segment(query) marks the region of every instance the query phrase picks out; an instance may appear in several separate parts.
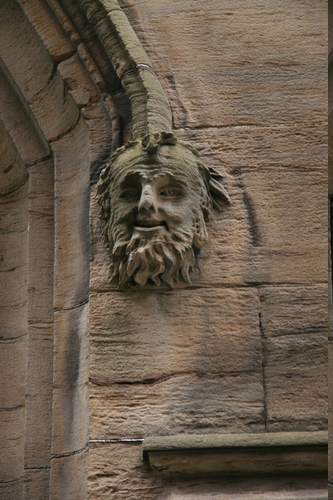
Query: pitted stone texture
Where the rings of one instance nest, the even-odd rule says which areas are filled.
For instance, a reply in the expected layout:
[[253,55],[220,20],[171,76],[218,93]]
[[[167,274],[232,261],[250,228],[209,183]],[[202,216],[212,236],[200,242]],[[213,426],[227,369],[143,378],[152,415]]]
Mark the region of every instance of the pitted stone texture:
[[180,434],[187,433],[264,432],[264,399],[260,374],[256,373],[225,375],[210,373],[204,374],[188,373],[186,374],[175,374],[144,382],[113,384],[106,386],[95,384],[93,379],[90,390],[91,402],[90,429],[91,439],[114,438],[121,436],[130,436],[136,438],[151,436]]
[[54,274],[54,163],[52,158],[43,161],[33,166],[29,167],[29,281],[29,300],[28,317],[30,323],[49,323],[53,321],[53,296]]
[[38,324],[34,325],[29,325],[28,344],[27,375],[26,413],[25,420],[25,465],[27,468],[50,467],[51,452],[53,387],[53,339],[54,335],[53,324]]
[[22,498],[23,492],[23,478],[18,479],[18,480],[7,483],[1,483],[0,481],[0,496],[2,500],[13,500],[11,499],[16,498],[18,499]]
[[24,416],[25,410],[24,406],[17,406],[19,407],[12,408],[0,409],[0,461],[1,481],[13,481],[22,478],[24,473]]
[[258,294],[256,289],[239,289],[207,290],[197,290],[162,293],[148,292],[139,294],[135,292],[124,293],[94,294],[91,298],[91,428],[94,437],[109,436],[167,434],[181,432],[211,432],[215,428],[221,431],[251,428],[262,429],[264,424],[260,334],[259,325]]
[[267,427],[268,431],[291,430],[312,430],[325,429],[327,425],[327,376],[327,287],[322,285],[303,287],[263,287],[260,291],[261,305],[261,321],[263,336],[263,348],[267,417]]
[[[327,29],[327,2],[299,5],[283,0],[279,0],[273,5],[262,0],[253,4],[243,0],[236,4],[231,0],[222,3],[215,0],[209,0],[200,5],[185,0],[167,3],[162,0],[151,2],[139,0],[134,2],[123,2],[139,21],[136,25],[138,35],[149,55],[170,99],[177,93],[186,111],[175,124],[176,128],[184,126],[196,127],[257,125],[299,123],[307,121],[320,122],[327,113]],[[173,78],[163,79],[163,64],[167,65]]]
[[[18,0],[18,1],[27,17],[42,40],[44,45],[54,61],[58,62],[69,57],[75,50],[75,46],[66,32],[64,28],[60,23],[58,18],[53,9],[57,9],[58,16],[61,11],[61,7],[53,2],[52,7],[46,2],[39,0],[32,2],[28,0]],[[62,12],[62,22],[64,19],[64,12]],[[61,18],[61,13],[59,17]]]
[[12,409],[20,406],[24,407],[25,401],[26,365],[26,336],[18,338],[3,340],[0,341],[0,364],[1,368],[0,387],[0,408]]
[[[6,1],[1,3],[0,17],[1,21],[1,42],[0,55],[26,100],[29,104],[39,123],[42,130],[48,141],[52,141],[72,129],[79,119],[79,111],[73,99],[69,94],[67,88],[50,55],[36,32],[31,25],[17,3]],[[11,41],[14,32],[16,37],[15,44]]]
[[62,457],[54,457],[52,460],[50,494],[50,498],[57,500],[60,500],[66,498],[73,500],[84,500],[87,496],[87,481],[89,457],[88,450],[86,449],[75,454]]
[[87,444],[89,432],[89,386],[88,382],[89,330],[89,304],[66,311],[55,312],[54,374],[53,409],[53,426],[52,451],[53,455],[60,455],[75,452],[84,448]]
[[44,499],[49,498],[50,474],[50,468],[40,469],[25,469],[24,492],[24,500],[31,500]]
[[93,443],[90,449],[90,465],[89,500],[101,499],[106,500],[112,499],[119,500],[208,500],[212,499],[221,500],[321,500],[327,499],[327,493],[326,478],[309,478],[294,476],[290,477],[268,478],[263,477],[257,478],[250,477],[232,478],[212,478],[200,480],[196,477],[188,480],[179,477],[163,478],[158,473],[154,473],[146,462],[142,461],[140,444],[132,443],[123,443],[97,444]]
[[87,301],[89,290],[89,163],[89,132],[82,118],[77,126],[63,138],[53,143],[52,148],[54,153],[55,169],[55,266],[56,267],[54,297],[56,309],[67,308],[77,306]]
[[[156,377],[171,373],[185,373],[189,371],[221,373],[233,373],[261,370],[261,348],[259,326],[258,293],[256,289],[250,289],[197,290],[160,293],[148,292],[138,294],[134,292],[123,293],[95,294],[91,296],[91,377],[100,377],[116,382],[128,382]],[[234,351],[238,353],[237,357],[233,356]]]
[[27,172],[26,167],[12,139],[5,128],[5,127],[0,118],[0,156],[1,160],[0,165],[0,196],[2,197],[20,188],[27,180]]

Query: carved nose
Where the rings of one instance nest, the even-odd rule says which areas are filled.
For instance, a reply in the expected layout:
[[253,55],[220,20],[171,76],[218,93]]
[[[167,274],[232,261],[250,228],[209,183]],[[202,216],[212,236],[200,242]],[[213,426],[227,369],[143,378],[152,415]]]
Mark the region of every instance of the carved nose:
[[138,209],[141,214],[146,212],[153,213],[157,211],[157,207],[155,198],[151,188],[149,187],[145,187],[142,192],[139,204]]

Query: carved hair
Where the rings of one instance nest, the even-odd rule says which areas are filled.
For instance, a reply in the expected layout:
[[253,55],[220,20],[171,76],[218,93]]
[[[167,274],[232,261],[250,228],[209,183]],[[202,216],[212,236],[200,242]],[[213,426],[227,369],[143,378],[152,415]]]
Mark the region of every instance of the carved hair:
[[[124,162],[127,162],[124,153],[132,149],[141,144],[142,153],[146,153],[141,157],[142,162],[147,154],[152,157],[158,151],[161,146],[173,146],[180,145],[187,151],[192,153],[193,169],[197,169],[202,179],[200,198],[201,209],[203,213],[206,222],[213,207],[219,210],[221,202],[231,203],[228,193],[220,182],[224,177],[211,168],[207,168],[199,159],[199,155],[193,146],[186,142],[178,140],[172,133],[164,132],[157,134],[148,134],[140,141],[130,141],[125,145],[120,148],[113,154],[107,167],[101,172],[100,179],[97,186],[97,200],[101,208],[99,216],[103,220],[109,221],[111,217],[111,209],[112,201],[110,195],[110,186],[113,181],[114,173],[114,165],[124,157]],[[105,244],[109,246],[107,231],[107,227],[105,227],[103,232]],[[180,156],[179,161],[183,161]]]
[[[189,144],[178,140],[170,132],[146,136],[140,141],[131,142],[118,149],[111,159],[109,164],[101,174],[97,192],[97,201],[101,207],[100,218],[106,221],[103,232],[104,242],[112,252],[111,279],[118,278],[120,286],[129,283],[144,286],[149,280],[159,286],[167,283],[171,288],[179,281],[189,282],[189,272],[195,265],[194,250],[201,248],[207,239],[206,222],[213,207],[219,207],[219,201],[229,201],[229,197],[222,185],[218,182],[220,178],[217,173],[209,169],[199,160],[197,151]],[[181,178],[186,179],[189,189],[196,193],[194,197],[196,203],[191,208],[192,227],[174,229],[172,234],[165,234],[147,239],[141,236],[129,234],[127,229],[117,227],[112,207],[112,193],[117,193],[120,180],[129,172],[133,172],[141,165],[156,163],[162,170],[167,172],[171,168]],[[171,161],[172,167],[168,165]]]

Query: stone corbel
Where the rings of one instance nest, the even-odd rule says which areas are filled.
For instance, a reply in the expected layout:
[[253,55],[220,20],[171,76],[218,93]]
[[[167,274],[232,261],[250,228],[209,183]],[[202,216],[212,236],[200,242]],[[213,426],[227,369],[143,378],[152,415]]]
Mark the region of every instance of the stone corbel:
[[97,200],[101,208],[100,216],[105,222],[103,234],[104,240],[112,255],[111,280],[117,281],[121,287],[131,286],[142,287],[149,285],[173,288],[178,282],[190,283],[189,273],[195,267],[195,256],[208,239],[206,223],[213,208],[219,208],[222,203],[230,203],[229,195],[221,183],[221,176],[201,162],[195,149],[188,143],[177,140],[172,131],[172,115],[169,102],[161,85],[154,72],[149,59],[123,11],[116,0],[78,0],[103,46],[131,102],[134,140],[124,145],[113,154],[107,167],[102,171],[98,185]]

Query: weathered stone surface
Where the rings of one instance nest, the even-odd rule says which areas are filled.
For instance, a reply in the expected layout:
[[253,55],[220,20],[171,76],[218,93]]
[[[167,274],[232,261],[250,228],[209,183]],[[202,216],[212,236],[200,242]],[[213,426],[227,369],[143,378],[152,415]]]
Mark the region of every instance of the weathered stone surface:
[[328,395],[328,411],[329,415],[328,422],[329,442],[328,457],[328,478],[330,486],[330,495],[333,494],[333,448],[332,443],[333,421],[333,383],[332,376],[330,375],[333,364],[333,347],[332,340],[329,340],[328,345],[328,390],[329,388]]
[[265,337],[274,337],[301,334],[309,334],[315,339],[322,334],[326,334],[327,330],[327,285],[318,284],[311,286],[300,286],[260,287],[261,328]]
[[87,300],[89,287],[89,141],[88,130],[82,118],[78,125],[68,134],[61,139],[52,144],[55,162],[55,256],[56,273],[55,278],[55,307],[59,309],[64,307],[68,308],[81,304]]
[[206,480],[185,480],[181,478],[163,478],[159,475],[154,475],[148,465],[142,462],[140,445],[135,443],[97,443],[91,445],[90,451],[89,500],[101,499],[134,500],[142,499],[153,500],[202,500],[214,498],[220,500],[296,500],[324,500],[327,496],[326,478],[287,477],[278,479],[261,477],[257,478],[248,477],[244,478],[210,478]]
[[69,86],[70,92],[79,107],[86,106],[90,104],[95,103],[100,99],[100,93],[98,88],[95,84],[78,54],[76,53],[69,58],[61,62],[58,66],[61,75]]
[[[49,54],[18,4],[10,0],[6,0],[1,3],[1,46],[0,53],[2,58],[24,96],[29,101],[40,92],[47,87],[54,71],[54,64]],[[38,70],[33,62],[38,62]],[[13,42],[13,34],[15,34],[15,45]]]
[[[323,163],[327,161],[327,130],[326,123],[320,124],[308,122],[303,124],[277,125],[262,127],[251,126],[198,129],[180,129],[175,131],[177,138],[191,142],[195,146],[204,162],[220,171],[237,177],[249,170],[260,172],[263,168],[272,171],[276,168],[284,167],[287,172],[290,167],[297,168],[300,173],[312,171],[323,173]],[[316,189],[324,190],[323,186],[318,185]],[[290,184],[290,189],[296,187]]]
[[228,375],[188,373],[184,375],[166,376],[160,379],[128,384],[124,383],[108,385],[91,384],[90,427],[91,438],[96,439],[127,437],[141,438],[148,436],[190,433],[229,432],[262,432],[264,428],[264,399],[260,374],[252,373]]
[[290,430],[290,426],[293,428],[314,430],[325,427],[327,423],[327,379],[326,375],[327,363],[327,288],[324,284],[305,287],[261,287],[260,292],[261,325],[264,338],[264,365],[265,387],[267,402],[268,429],[275,430]]
[[264,478],[256,479],[248,478],[227,480],[222,482],[214,481],[210,480],[208,484],[198,485],[200,484],[178,487],[167,487],[162,495],[157,497],[158,500],[250,500],[327,500],[327,489],[324,478],[318,479],[314,478],[294,477],[292,479],[288,478]]
[[195,431],[208,432],[213,428],[223,431],[251,428],[261,429],[263,424],[263,402],[260,341],[257,291],[250,289],[200,290],[159,293],[125,293],[93,294],[91,298],[91,404],[91,432],[94,437],[113,436],[136,436]]
[[327,335],[319,333],[314,335],[305,334],[290,335],[267,339],[264,344],[266,402],[267,408],[267,429],[271,431],[286,430],[315,430],[327,428]]
[[0,209],[0,216],[2,223],[1,234],[5,234],[19,232],[23,232],[27,228],[28,222],[28,185],[27,181],[24,185],[15,191],[1,198]]
[[0,482],[0,495],[3,500],[11,500],[14,498],[18,498],[16,499],[22,498],[23,492],[23,478],[12,482],[6,483],[4,483]]
[[87,498],[87,482],[89,454],[87,448],[79,453],[63,457],[55,457],[52,459],[51,478],[50,497],[55,500],[60,500],[65,498],[69,498],[72,500],[81,500]]
[[69,57],[75,50],[75,46],[67,35],[64,28],[60,23],[58,18],[49,4],[42,0],[38,0],[34,2],[30,2],[29,0],[18,0],[25,14],[42,40],[44,45],[54,61],[58,62]]
[[80,117],[80,112],[74,100],[68,91],[68,88],[63,79],[58,69],[52,76],[48,85],[37,94],[29,103],[39,122],[46,137],[49,142],[57,140],[61,136],[71,131],[78,121]]
[[26,413],[25,422],[25,467],[29,468],[50,466],[51,452],[52,419],[53,373],[53,325],[39,324],[34,325],[29,325],[28,342],[27,375]]
[[[4,265],[1,273],[0,304],[0,414],[0,481],[12,481],[14,482],[3,491],[3,498],[8,498],[15,493],[21,494],[22,490],[21,479],[24,473],[24,416],[26,369],[26,344],[27,318],[27,261],[28,255],[27,224],[28,204],[27,191],[28,185],[26,181],[25,185],[0,199],[0,218],[2,227],[0,233],[0,241]],[[12,245],[20,245],[22,251],[16,252]],[[17,267],[9,267],[10,262],[18,264]],[[14,237],[6,239],[7,233]],[[11,261],[11,251],[15,257]]]
[[[158,293],[152,292],[138,293],[134,292],[102,294],[92,294],[91,299],[91,377],[101,378],[116,382],[128,382],[156,378],[174,373],[183,374],[188,372],[224,374],[261,370],[261,350],[259,325],[257,289],[242,289],[206,290],[196,290]],[[233,356],[236,351],[237,357]]]
[[[20,267],[9,270],[1,273],[2,281],[3,286],[1,287],[0,294],[1,308],[7,308],[11,306],[15,307],[17,309],[21,307],[23,312],[25,305],[26,307],[27,300],[26,296],[27,292],[27,279],[26,266],[20,266]],[[11,336],[17,337],[21,334],[18,332],[11,332]],[[26,236],[26,231],[24,231],[24,236]],[[21,244],[26,242],[21,240]],[[5,336],[3,332],[2,332],[1,336]]]
[[90,444],[89,488],[88,497],[91,500],[116,498],[114,499],[132,500],[143,498],[150,500],[156,499],[163,490],[163,486],[167,485],[166,481],[158,477],[154,478],[148,465],[143,463],[142,458],[141,443],[112,443],[110,444]]
[[[133,9],[139,8],[141,16],[139,36],[158,73],[160,59],[169,66],[174,78],[174,85],[188,114],[187,125],[196,127],[255,124],[260,125],[323,120],[326,113],[326,81],[327,7],[324,1],[314,4],[298,5],[282,0],[274,3],[274,8],[262,0],[253,5],[244,0],[236,4],[230,0],[222,4],[214,0],[208,0],[203,7],[185,0],[174,3],[166,3],[161,0],[150,2],[138,0]],[[161,78],[167,92],[174,93],[173,89]]]
[[[21,9],[16,3],[6,1],[1,4],[1,40],[0,54],[3,60],[33,111],[47,139],[51,141],[69,131],[77,122],[79,118],[79,111],[74,101],[68,92],[60,73],[55,68],[53,60]],[[16,33],[16,44],[12,43],[12,33]]]
[[111,114],[107,104],[103,99],[95,104],[82,108],[82,115],[89,129],[90,147],[90,177],[92,183],[96,183],[99,177],[99,173],[109,159],[111,153],[113,133],[112,127]]
[[84,448],[88,442],[89,408],[88,360],[89,352],[89,338],[88,334],[89,328],[89,305],[85,305],[66,311],[55,312],[54,372],[53,411],[53,425],[52,454],[57,455],[73,452]]
[[0,387],[0,408],[6,408],[11,409],[20,406],[24,406],[25,400],[26,365],[26,364],[26,336],[19,338],[0,341],[0,364],[1,368]]
[[50,471],[49,467],[44,469],[25,469],[24,492],[24,500],[36,500],[49,498],[50,475]]
[[28,299],[29,303],[28,318],[30,323],[49,323],[53,321],[53,296],[54,274],[54,166],[53,159],[49,159],[29,167],[29,258],[29,270],[28,274],[29,286],[29,294]]
[[0,461],[1,481],[12,481],[22,477],[24,472],[24,405],[9,409],[0,409]]
[[1,85],[0,90],[0,96],[1,118],[7,130],[10,134],[25,164],[29,164],[47,156],[51,153],[46,140],[42,133],[38,124],[35,118],[30,111],[27,103],[21,94],[10,74],[0,58]]
[[1,157],[0,170],[0,196],[3,196],[14,191],[23,185],[27,178],[27,171],[24,163],[10,136],[4,126],[3,122],[0,119],[0,153]]

